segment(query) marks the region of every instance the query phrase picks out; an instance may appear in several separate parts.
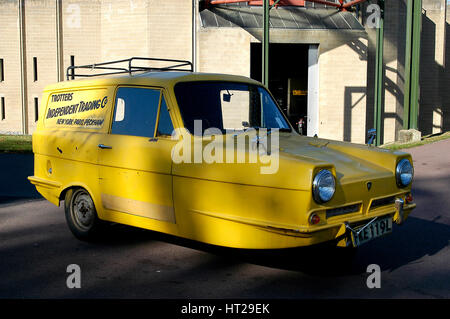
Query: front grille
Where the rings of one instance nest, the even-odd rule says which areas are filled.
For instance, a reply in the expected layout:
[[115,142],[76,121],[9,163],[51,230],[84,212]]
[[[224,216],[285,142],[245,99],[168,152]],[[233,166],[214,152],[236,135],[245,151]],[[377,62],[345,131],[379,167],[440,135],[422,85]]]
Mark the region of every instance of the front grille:
[[371,209],[377,208],[378,207],[390,205],[395,203],[395,196],[391,196],[389,197],[373,200],[371,205]]
[[352,213],[359,211],[360,205],[361,204],[353,204],[355,205],[351,205],[337,208],[332,209],[328,209],[326,212],[326,217],[327,219],[333,217],[342,215]]

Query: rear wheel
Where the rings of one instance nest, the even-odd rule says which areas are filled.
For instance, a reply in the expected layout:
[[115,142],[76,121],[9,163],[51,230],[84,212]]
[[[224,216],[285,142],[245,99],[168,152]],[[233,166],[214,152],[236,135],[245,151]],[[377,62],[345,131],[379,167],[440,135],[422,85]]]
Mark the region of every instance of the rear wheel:
[[101,226],[101,222],[98,217],[93,200],[87,191],[82,188],[75,188],[67,191],[65,198],[65,214],[67,223],[72,233],[79,239],[88,241],[93,239],[98,235]]

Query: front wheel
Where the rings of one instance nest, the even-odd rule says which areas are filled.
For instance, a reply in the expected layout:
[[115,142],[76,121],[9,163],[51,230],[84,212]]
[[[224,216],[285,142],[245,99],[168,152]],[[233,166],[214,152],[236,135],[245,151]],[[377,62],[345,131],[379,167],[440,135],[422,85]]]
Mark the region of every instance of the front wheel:
[[75,188],[67,191],[65,198],[65,214],[67,223],[71,231],[77,239],[88,241],[94,239],[99,233],[101,222],[98,217],[93,200],[87,191],[82,188]]

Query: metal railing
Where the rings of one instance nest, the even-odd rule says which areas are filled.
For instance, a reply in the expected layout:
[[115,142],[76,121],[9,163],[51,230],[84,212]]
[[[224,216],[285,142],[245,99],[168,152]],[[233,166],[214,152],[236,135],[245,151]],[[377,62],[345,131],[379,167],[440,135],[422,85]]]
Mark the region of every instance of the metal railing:
[[[77,77],[89,77],[102,76],[127,73],[131,75],[135,72],[151,72],[176,71],[193,72],[193,65],[190,61],[169,59],[137,57],[132,57],[132,58],[107,62],[85,65],[74,66],[69,66],[66,71],[66,76],[67,80],[74,79]],[[137,61],[157,62],[166,62],[170,64],[164,67],[150,66],[140,66],[132,63]],[[77,73],[76,71],[81,69],[94,71],[97,70],[107,70],[107,72],[97,73]]]

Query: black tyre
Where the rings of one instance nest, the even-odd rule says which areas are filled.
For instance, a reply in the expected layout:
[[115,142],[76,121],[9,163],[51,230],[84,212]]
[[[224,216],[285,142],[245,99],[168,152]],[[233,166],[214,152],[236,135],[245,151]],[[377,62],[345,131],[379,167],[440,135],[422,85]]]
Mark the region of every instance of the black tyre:
[[98,217],[93,200],[87,191],[82,188],[74,188],[67,191],[65,198],[65,215],[68,226],[74,236],[81,240],[90,241],[97,238],[102,224]]

